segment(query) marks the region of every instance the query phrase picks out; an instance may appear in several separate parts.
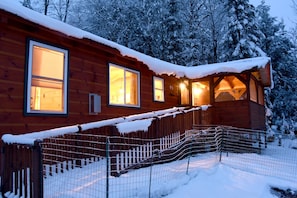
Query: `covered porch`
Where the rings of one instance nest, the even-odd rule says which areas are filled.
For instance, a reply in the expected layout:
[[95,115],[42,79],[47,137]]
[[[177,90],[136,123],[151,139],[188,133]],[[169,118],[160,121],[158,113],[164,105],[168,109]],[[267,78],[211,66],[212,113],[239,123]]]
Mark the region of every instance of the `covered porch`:
[[266,128],[265,123],[265,111],[264,88],[272,85],[271,78],[271,73],[270,62],[268,62],[265,67],[260,68],[254,67],[243,71],[239,73],[231,72],[223,72],[207,76],[202,78],[190,79],[181,79],[180,84],[181,105],[198,106],[209,105],[206,111],[202,111],[200,116],[199,124],[224,125],[237,127],[263,130]]

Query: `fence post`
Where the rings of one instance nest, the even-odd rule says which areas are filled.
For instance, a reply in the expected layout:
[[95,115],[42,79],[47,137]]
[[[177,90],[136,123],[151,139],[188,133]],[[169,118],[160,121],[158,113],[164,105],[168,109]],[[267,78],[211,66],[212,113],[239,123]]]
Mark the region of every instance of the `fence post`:
[[[75,138],[75,160],[74,164],[75,162],[75,167],[80,167],[81,169],[82,165],[82,157],[80,153],[82,153],[81,144],[82,144],[80,140],[81,140],[81,136],[80,135],[76,135]],[[82,130],[81,126],[79,124],[78,129],[79,129],[78,134],[81,134]]]
[[223,161],[222,160],[222,154],[224,143],[224,129],[220,128],[219,132],[222,134],[218,137],[221,137],[220,140],[221,138],[219,146],[220,152],[219,162]]
[[2,196],[4,195],[5,191],[7,191],[8,186],[7,181],[8,181],[7,170],[5,171],[5,149],[4,145],[6,144],[2,141],[1,142],[1,151],[0,155],[1,159],[1,165],[0,169],[2,170],[0,170],[1,184],[0,191],[2,192]]
[[109,159],[110,155],[109,154],[110,150],[109,152],[110,140],[108,136],[106,139],[106,198],[110,197],[109,196],[109,181],[110,169],[109,171],[110,165]]
[[[192,136],[190,141],[190,145],[188,159],[186,173],[187,176],[188,174],[188,172],[190,163],[190,159],[192,155],[192,149],[194,142],[193,136]],[[186,152],[188,149],[189,148],[186,148]]]
[[149,193],[148,198],[151,198],[151,192],[152,180],[152,176],[154,161],[155,158],[157,158],[157,161],[159,157],[160,159],[160,150],[156,149],[158,150],[155,150],[153,149],[151,157],[149,161],[150,161],[150,169],[149,184]]
[[262,142],[261,137],[261,133],[259,130],[258,134],[258,138],[259,146],[258,144],[259,150],[259,154],[261,154],[261,144],[262,144],[261,140]]
[[43,198],[43,164],[42,149],[41,145],[42,141],[40,140],[36,140],[34,141],[34,145],[32,148],[32,169],[31,173],[33,189],[33,194],[32,192],[33,198]]
[[264,131],[265,144],[265,148],[267,148],[267,130]]

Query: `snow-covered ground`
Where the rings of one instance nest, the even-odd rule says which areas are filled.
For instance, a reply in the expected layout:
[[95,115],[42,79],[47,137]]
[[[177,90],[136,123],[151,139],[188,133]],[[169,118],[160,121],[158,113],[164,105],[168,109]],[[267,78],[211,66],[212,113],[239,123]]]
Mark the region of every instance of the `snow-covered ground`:
[[[290,193],[297,197],[297,140],[284,139],[279,147],[278,141],[271,143],[265,151],[261,155],[253,154],[229,154],[228,157],[223,157],[222,163],[217,164],[206,170],[201,171],[198,175],[185,184],[174,190],[165,198],[178,198],[182,197],[187,198],[197,197],[210,198],[216,197],[227,198],[261,198],[278,197],[271,191],[271,187],[275,187],[286,190],[289,189],[293,191]],[[284,179],[288,176],[288,180]]]
[[289,188],[297,188],[296,184],[273,177],[264,176],[247,172],[232,168],[223,164],[219,164],[207,170],[203,171],[194,178],[188,183],[179,187],[173,191],[170,195],[166,196],[166,198],[178,198],[182,197],[187,198],[201,197],[206,198],[212,198],[216,197],[227,198],[265,198],[276,197],[271,192],[270,187],[274,186],[286,189]]

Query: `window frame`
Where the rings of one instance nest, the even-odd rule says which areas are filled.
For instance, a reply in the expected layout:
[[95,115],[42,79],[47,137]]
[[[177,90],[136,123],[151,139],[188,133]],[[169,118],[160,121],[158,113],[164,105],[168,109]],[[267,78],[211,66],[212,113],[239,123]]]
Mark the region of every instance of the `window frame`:
[[259,83],[257,87],[258,89],[257,93],[258,99],[258,104],[263,105],[265,105],[265,96],[264,89]]
[[[43,42],[32,39],[27,39],[26,56],[26,63],[25,82],[25,86],[24,91],[25,89],[24,106],[24,114],[27,115],[36,115],[47,116],[45,115],[54,116],[67,116],[68,114],[68,87],[69,59],[69,52],[67,49]],[[33,47],[36,46],[59,52],[64,54],[63,67],[63,79],[61,80],[62,84],[62,104],[63,106],[62,111],[46,110],[35,110],[31,109],[31,93],[32,81],[33,73],[32,75],[33,67]]]
[[180,105],[185,106],[191,105],[190,90],[190,80],[188,79],[181,79],[179,82],[179,89],[180,101]]
[[[249,100],[256,103],[259,103],[258,96],[258,82],[252,77],[251,76],[249,83],[249,96],[250,94]],[[255,86],[253,88],[255,89],[253,90],[252,91],[252,86]]]
[[[153,100],[156,102],[165,102],[165,86],[164,79],[156,76],[153,76]],[[162,84],[162,88],[160,88],[162,89],[156,88],[155,84],[156,84],[155,82],[156,80],[160,80]],[[163,99],[157,99],[156,96],[156,91],[161,91],[163,96]]]
[[[230,75],[225,75],[221,76],[217,79],[216,80],[214,79],[215,82],[213,88],[213,99],[215,103],[220,102],[238,101],[249,100],[248,97],[249,90],[249,86],[247,86],[246,82],[240,76],[236,74],[228,74]],[[225,99],[223,100],[218,100],[218,97],[220,94],[216,96],[216,87],[219,86],[222,81],[226,78],[228,78],[229,77],[233,77],[240,81],[245,87],[245,91],[242,95],[244,96],[244,98],[240,99],[237,99],[232,95],[228,92],[224,92],[227,93],[232,97],[232,100]],[[222,93],[224,93],[223,91]],[[245,96],[244,95],[245,93]]]
[[[138,108],[142,105],[141,104],[140,99],[141,101],[140,94],[140,72],[136,70],[135,70],[122,66],[113,63],[109,63],[108,66],[108,105],[113,106],[129,107]],[[136,91],[137,89],[137,103],[136,105],[130,104],[128,104],[125,102],[122,104],[112,103],[110,98],[111,94],[111,85],[110,87],[111,81],[110,68],[111,66],[119,68],[124,70],[124,73],[129,72],[133,73],[137,75],[137,86],[138,84]],[[126,79],[124,79],[124,87],[126,87]],[[126,101],[126,98],[124,98],[124,102],[125,101]],[[125,96],[126,96],[125,92],[124,95]],[[125,74],[124,75],[125,77]]]
[[[209,105],[211,102],[211,92],[210,81],[208,80],[204,80],[203,79],[196,81],[192,81],[191,84],[192,102],[192,106],[196,106]],[[205,92],[202,91],[201,94],[208,94],[203,96],[205,97],[202,97],[204,99],[209,102],[202,104],[195,105],[195,100],[196,102],[195,98],[196,94],[194,90],[194,86],[196,83],[207,84],[206,87],[208,87],[208,90]],[[201,95],[199,94],[200,96],[198,97],[201,97]]]

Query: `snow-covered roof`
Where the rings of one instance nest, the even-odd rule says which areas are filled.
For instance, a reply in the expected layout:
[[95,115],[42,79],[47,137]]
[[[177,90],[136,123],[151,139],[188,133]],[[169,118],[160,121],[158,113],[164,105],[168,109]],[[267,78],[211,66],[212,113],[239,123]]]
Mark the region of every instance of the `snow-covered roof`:
[[69,36],[80,39],[89,39],[94,41],[111,47],[116,49],[120,51],[123,56],[127,56],[135,58],[145,64],[153,71],[157,74],[163,74],[174,75],[177,77],[186,77],[191,79],[200,78],[210,75],[225,72],[241,73],[242,72],[256,67],[260,69],[265,67],[270,61],[270,57],[262,57],[246,59],[228,62],[196,66],[191,67],[187,67],[166,62],[150,56],[146,55],[98,36],[65,23],[62,22],[44,15],[22,6],[18,3],[10,0],[0,0],[0,8],[6,11],[16,15],[30,21],[53,30],[57,31]]

